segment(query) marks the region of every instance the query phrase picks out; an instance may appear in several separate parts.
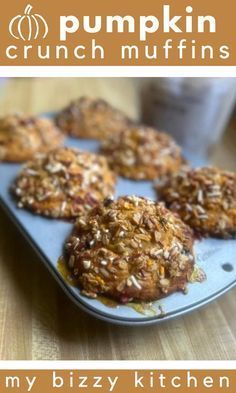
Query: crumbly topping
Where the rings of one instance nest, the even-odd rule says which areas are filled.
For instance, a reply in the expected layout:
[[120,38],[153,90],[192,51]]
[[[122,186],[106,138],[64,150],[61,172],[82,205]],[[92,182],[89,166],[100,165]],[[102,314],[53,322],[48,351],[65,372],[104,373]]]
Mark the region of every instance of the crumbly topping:
[[109,169],[105,158],[89,152],[84,152],[74,148],[61,148],[46,154],[40,154],[32,161],[26,164],[19,174],[13,186],[13,190],[18,199],[18,207],[26,207],[36,212],[36,213],[54,217],[75,217],[83,211],[88,210],[106,197],[114,193],[115,177]]
[[100,294],[105,294],[125,303],[132,300],[146,300],[150,301],[164,296],[176,290],[185,290],[187,280],[193,269],[194,258],[192,248],[193,242],[191,230],[177,217],[162,205],[156,203],[151,200],[134,196],[119,197],[116,201],[107,199],[87,214],[77,219],[74,230],[65,247],[66,260],[71,271],[81,287],[84,294],[91,297],[96,297]]
[[195,229],[198,232],[205,235],[215,235],[223,237],[235,236],[236,230],[236,174],[231,172],[212,167],[206,167],[189,170],[185,170],[156,185],[157,192],[161,199],[165,200],[167,206],[172,210],[178,213],[182,219]]
[[81,138],[88,138],[103,139],[111,134],[119,132],[131,124],[131,121],[124,113],[108,104],[104,99],[94,99],[86,97],[82,97],[77,100],[71,102],[69,106],[64,109],[57,115],[56,122],[59,127],[65,132]]
[[136,179],[153,179],[177,171],[183,163],[183,160],[180,149],[171,137],[164,133],[148,127],[142,126],[137,127],[131,127],[118,134],[113,135],[102,143],[101,150],[104,155],[108,158],[110,166],[118,173],[125,177]]
[[61,145],[64,139],[62,134],[59,129],[56,128],[53,122],[47,119],[39,118],[31,116],[27,116],[22,114],[14,114],[0,118],[0,160],[13,161],[24,161],[32,158],[36,152],[46,152],[55,148]]

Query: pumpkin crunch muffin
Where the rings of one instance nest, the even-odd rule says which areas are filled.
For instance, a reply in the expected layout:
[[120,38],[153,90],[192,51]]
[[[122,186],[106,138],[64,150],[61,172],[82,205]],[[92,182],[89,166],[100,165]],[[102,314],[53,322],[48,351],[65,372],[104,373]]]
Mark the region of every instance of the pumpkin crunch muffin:
[[68,218],[76,217],[81,213],[93,207],[101,200],[114,193],[115,177],[108,167],[107,163],[105,158],[89,152],[84,152],[74,148],[59,148],[47,154],[40,154],[36,158],[25,165],[19,174],[13,186],[13,191],[19,200],[18,205],[20,208],[25,207],[38,214],[57,218],[61,217]]
[[180,149],[171,137],[154,129],[143,126],[131,127],[118,134],[112,136],[103,142],[101,147],[101,151],[107,158],[112,169],[113,169],[121,176],[137,180],[152,180],[179,170],[180,166],[183,165],[183,160]]
[[87,214],[78,218],[71,236],[66,243],[65,252],[65,259],[84,295],[95,298],[99,295],[105,295],[113,298],[122,303],[126,303],[130,301],[151,301],[166,296],[175,291],[185,291],[187,282],[193,271],[194,264],[192,230],[176,216],[162,205],[141,197],[131,196],[119,197],[116,201],[107,199]]
[[63,143],[64,137],[60,130],[56,128],[53,122],[47,119],[32,117],[20,114],[12,114],[4,117],[0,119],[0,161],[16,162],[20,162],[32,159],[36,152],[46,152],[58,147]]
[[131,122],[125,114],[111,106],[105,101],[101,99],[94,99],[86,97],[82,97],[77,100],[73,101],[69,106],[64,109],[57,115],[56,124],[66,133],[79,138],[103,139],[111,135],[119,132],[130,124]]
[[158,196],[165,201],[168,208],[178,213],[180,217],[196,231],[202,235],[212,235],[218,237],[226,238],[235,237],[236,233],[236,174],[212,167],[205,167],[196,169],[186,170],[174,175],[162,184],[157,185]]

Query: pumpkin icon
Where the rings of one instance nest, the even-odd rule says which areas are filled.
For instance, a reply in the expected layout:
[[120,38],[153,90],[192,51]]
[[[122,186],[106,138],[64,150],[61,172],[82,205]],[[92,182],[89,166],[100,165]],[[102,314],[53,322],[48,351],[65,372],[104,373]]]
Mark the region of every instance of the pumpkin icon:
[[29,41],[33,39],[42,38],[44,39],[48,33],[48,26],[45,20],[41,15],[37,14],[32,14],[31,12],[33,8],[29,3],[24,10],[24,15],[18,15],[12,19],[9,25],[9,30],[12,36],[16,39],[21,39],[25,41]]

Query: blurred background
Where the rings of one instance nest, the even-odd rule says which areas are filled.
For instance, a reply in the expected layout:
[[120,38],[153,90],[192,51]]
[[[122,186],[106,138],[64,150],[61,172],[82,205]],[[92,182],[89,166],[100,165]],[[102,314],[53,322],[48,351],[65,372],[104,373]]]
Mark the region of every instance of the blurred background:
[[141,121],[172,134],[190,156],[208,157],[212,163],[227,169],[236,169],[235,155],[236,151],[236,113],[235,109],[236,101],[236,78],[12,78],[6,79],[0,78],[0,117],[13,111],[20,111],[34,114],[55,111],[67,105],[69,101],[83,95],[103,98],[135,119]]

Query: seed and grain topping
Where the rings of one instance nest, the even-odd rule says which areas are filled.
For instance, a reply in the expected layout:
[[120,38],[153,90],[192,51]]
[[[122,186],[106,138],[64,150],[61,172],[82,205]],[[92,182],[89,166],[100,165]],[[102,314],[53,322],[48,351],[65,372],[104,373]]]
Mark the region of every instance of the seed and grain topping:
[[118,134],[114,134],[102,143],[101,149],[102,153],[106,156],[112,169],[114,169],[119,175],[136,180],[152,180],[171,173],[178,171],[183,164],[183,160],[180,149],[171,137],[164,133],[148,127],[142,126],[137,127],[131,127]]
[[192,273],[194,264],[194,257],[192,249],[193,241],[191,229],[176,216],[162,205],[156,203],[151,200],[134,196],[119,197],[116,201],[107,199],[85,215],[78,218],[73,231],[65,246],[65,259],[84,295],[95,298],[99,295],[105,295],[114,298],[123,304],[131,301],[150,301],[160,298],[178,290],[185,291],[187,282]]
[[70,134],[76,137],[82,138],[103,139],[111,135],[119,132],[131,124],[131,121],[124,113],[108,104],[104,99],[94,99],[86,97],[82,97],[70,103],[70,105],[61,111],[56,118],[56,122],[59,128],[61,128],[65,133]]
[[20,114],[11,114],[0,119],[0,161],[20,162],[32,159],[37,152],[47,152],[60,146],[64,142],[64,137],[60,130],[56,128],[53,122],[48,119],[39,118]]
[[159,197],[166,202],[167,207],[179,214],[181,218],[193,228],[197,232],[203,235],[211,235],[226,238],[231,237],[235,237],[236,233],[236,174],[231,172],[212,167],[201,168],[184,170],[159,184],[157,183],[156,187]]
[[20,208],[25,207],[35,212],[35,213],[53,217],[62,217],[69,218],[78,216],[80,213],[88,210],[95,206],[99,201],[114,193],[115,177],[108,167],[106,160],[104,157],[88,152],[81,151],[74,148],[61,148],[53,151],[48,154],[40,154],[36,158],[25,165],[19,174],[13,186],[13,191],[18,199],[18,205]]

